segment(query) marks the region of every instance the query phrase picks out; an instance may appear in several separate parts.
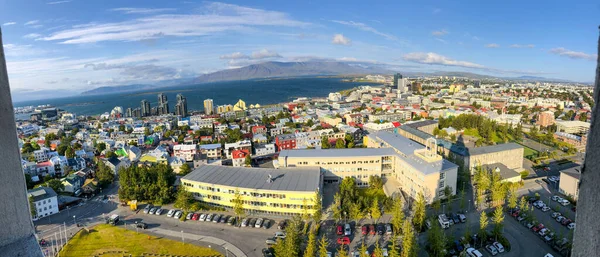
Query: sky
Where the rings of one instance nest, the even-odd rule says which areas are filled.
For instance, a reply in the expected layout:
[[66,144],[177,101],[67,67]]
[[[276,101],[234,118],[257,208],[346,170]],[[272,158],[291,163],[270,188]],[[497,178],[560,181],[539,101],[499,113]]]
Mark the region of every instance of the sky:
[[600,3],[596,0],[579,1],[575,4],[559,1],[374,1],[236,1],[220,2],[194,1],[28,0],[0,1],[0,20],[13,100],[25,100],[29,97],[51,97],[77,94],[95,87],[180,81],[207,73],[267,61],[288,61],[335,60],[364,65],[376,65],[400,72],[464,71],[505,77],[534,76],[564,79],[581,82],[593,82],[600,21]]

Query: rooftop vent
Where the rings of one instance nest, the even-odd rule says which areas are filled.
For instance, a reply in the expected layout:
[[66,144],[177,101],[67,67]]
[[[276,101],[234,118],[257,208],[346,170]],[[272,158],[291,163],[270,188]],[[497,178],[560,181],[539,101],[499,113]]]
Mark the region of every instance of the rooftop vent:
[[267,183],[272,183],[273,181],[272,176],[270,173],[268,176]]

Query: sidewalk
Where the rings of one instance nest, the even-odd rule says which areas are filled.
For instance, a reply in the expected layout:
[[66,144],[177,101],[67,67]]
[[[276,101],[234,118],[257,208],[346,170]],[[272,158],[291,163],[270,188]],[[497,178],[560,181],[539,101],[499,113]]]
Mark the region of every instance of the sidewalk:
[[230,243],[221,239],[209,236],[204,236],[187,233],[183,233],[164,229],[160,228],[155,228],[151,229],[147,229],[147,231],[161,235],[177,238],[181,238],[182,236],[187,240],[195,241],[199,241],[210,245],[219,246],[227,250],[226,257],[230,253],[237,257],[247,257],[247,255],[242,251],[238,248]]

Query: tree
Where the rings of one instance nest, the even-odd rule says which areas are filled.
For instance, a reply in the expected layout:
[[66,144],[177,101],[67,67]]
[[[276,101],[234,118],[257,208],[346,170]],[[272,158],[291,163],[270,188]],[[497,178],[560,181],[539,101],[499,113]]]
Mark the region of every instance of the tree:
[[358,220],[362,218],[363,216],[362,210],[361,209],[361,205],[358,203],[351,202],[349,207],[348,214],[349,218],[352,219]]
[[309,233],[308,238],[307,246],[306,246],[303,257],[315,257],[317,245],[316,238],[316,229],[312,229]]
[[113,182],[114,178],[114,174],[112,170],[108,167],[106,166],[104,162],[100,161],[97,166],[97,170],[95,174],[96,178],[98,182],[101,187],[105,187]]
[[445,256],[444,249],[445,251],[446,245],[446,239],[445,235],[440,226],[436,223],[434,223],[431,228],[428,232],[427,237],[428,244],[430,252],[430,256],[437,257],[441,257]]
[[75,153],[73,149],[70,146],[66,149],[65,153],[65,157],[69,159],[70,159],[75,157]]
[[53,133],[50,133],[45,136],[45,145],[46,147],[50,147],[51,143],[51,141],[58,139],[57,135]]
[[449,198],[450,200],[450,198],[452,195],[452,188],[450,186],[446,185],[444,189],[444,194],[448,200]]
[[35,205],[34,200],[32,196],[30,196],[28,197],[30,212],[31,212],[31,216],[34,217],[37,215],[37,209]]
[[527,207],[527,202],[524,196],[522,196],[519,202],[519,207],[521,211],[525,211]]
[[305,225],[308,224],[309,218],[310,220],[309,208],[308,201],[305,197],[303,200],[302,208],[303,210],[302,214],[302,218],[305,222]]
[[401,197],[396,196],[393,198],[392,217],[391,222],[393,227],[394,233],[399,234],[402,228],[403,223],[405,217],[403,207],[403,201]]
[[480,236],[483,242],[484,241],[487,239],[487,233],[486,229],[488,225],[489,221],[488,220],[487,215],[483,210],[480,214]]
[[344,245],[340,245],[340,247],[337,252],[338,254],[338,256],[348,256],[347,250],[346,250]]
[[319,257],[327,257],[327,249],[328,245],[327,240],[324,235],[323,235],[319,241]]
[[321,142],[321,147],[322,149],[326,149],[330,148],[329,140],[327,136],[323,136]]
[[388,257],[400,257],[400,254],[398,250],[398,244],[397,246],[398,238],[397,234],[391,237],[393,238],[389,239],[391,240],[391,244],[390,248],[388,252]]
[[27,142],[25,144],[24,142],[22,149],[22,153],[32,153],[34,150],[34,148],[32,144],[33,143]]
[[251,154],[247,154],[245,158],[245,164],[247,167],[251,167],[252,165],[252,159],[250,155]]
[[336,146],[334,146],[338,149],[345,148],[346,146],[344,140],[340,138],[339,137],[336,141]]
[[179,172],[179,174],[180,176],[184,176],[190,173],[191,171],[191,167],[186,163],[185,163],[180,167]]
[[107,158],[115,157],[119,157],[112,151],[108,151],[107,153],[106,151],[105,158],[109,159]]
[[297,257],[301,251],[300,250],[301,240],[299,227],[301,222],[298,216],[295,216],[290,223],[286,228],[286,236],[284,240],[278,240],[274,247],[275,251],[275,256],[292,257]]
[[402,249],[400,257],[416,257],[417,255],[417,248],[415,236],[413,227],[410,221],[406,220],[404,224],[403,229]]
[[106,144],[104,143],[98,143],[96,147],[98,152],[100,153],[104,151],[106,148]]
[[147,136],[151,135],[150,129],[147,127],[145,127],[144,130],[144,135]]
[[120,126],[119,124],[119,131],[124,132],[126,131],[125,125],[121,124]]
[[179,187],[176,199],[174,206],[175,208],[179,208],[185,210],[190,210],[190,208],[194,200],[191,192],[188,192],[185,187]]
[[321,196],[317,190],[313,199],[313,208],[314,210],[313,219],[316,224],[319,224],[321,220],[322,216],[322,201]]
[[419,231],[421,230],[426,217],[425,208],[425,200],[423,194],[419,192],[416,200],[413,207],[413,222],[416,227]]
[[379,241],[376,241],[375,248],[373,252],[373,256],[376,257],[384,257],[383,255],[383,251],[379,243]]
[[241,195],[239,191],[240,190],[236,188],[233,201],[234,205],[233,208],[238,220],[243,216],[245,215],[245,212],[243,208],[243,200]]
[[34,182],[33,182],[30,174],[26,173],[24,174],[25,176],[27,189],[29,189],[33,188],[34,184]]
[[496,236],[500,235],[503,227],[504,215],[503,211],[501,206],[498,206],[494,212],[493,221],[495,225],[494,228],[494,235]]
[[439,210],[441,209],[441,200],[437,199],[438,200],[434,200],[431,204],[431,208],[435,211],[435,214],[439,214]]
[[511,186],[510,189],[510,193],[508,196],[508,207],[509,207],[511,211],[517,207],[517,196],[516,191],[514,186]]
[[51,179],[48,181],[46,181],[45,186],[52,188],[56,193],[59,193],[64,191],[65,187],[59,179]]
[[334,220],[339,221],[341,220],[342,213],[340,193],[336,193],[334,196],[333,207],[333,216]]
[[[359,250],[359,256],[362,257],[370,257],[367,252],[368,250],[367,246],[363,242]],[[342,256],[341,254],[340,256]]]

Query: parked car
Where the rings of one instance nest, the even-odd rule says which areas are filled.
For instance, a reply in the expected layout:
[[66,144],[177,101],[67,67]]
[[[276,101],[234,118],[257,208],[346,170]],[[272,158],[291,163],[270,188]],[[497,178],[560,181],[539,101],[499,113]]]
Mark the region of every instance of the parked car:
[[560,204],[564,206],[566,206],[570,204],[570,202],[568,200],[564,199],[563,199],[559,201]]
[[270,251],[272,250],[266,249],[268,248],[264,248],[262,249],[263,257],[274,257],[274,254]]
[[462,252],[464,250],[463,245],[458,241],[460,240],[455,240],[454,242],[456,250],[459,252]]
[[149,210],[148,214],[154,215],[156,211],[158,208],[154,208],[156,207],[152,208]]
[[460,223],[460,220],[457,214],[452,214],[452,217],[451,215],[453,223],[456,224]]
[[486,245],[485,248],[492,256],[494,256],[498,254],[498,250],[492,245]]
[[344,226],[344,235],[347,236],[351,236],[352,232],[352,230],[350,224],[346,223]]
[[207,216],[207,214],[203,214],[205,213],[201,214],[200,215],[198,220],[201,221],[205,221],[205,220]]
[[344,234],[343,227],[340,225],[338,225],[336,230],[336,234],[338,235],[342,235]]
[[173,217],[176,211],[177,210],[172,209],[168,211],[167,216],[168,217],[170,218]]
[[549,231],[550,233],[550,230],[546,228],[542,228],[538,233],[541,237],[544,237]]
[[255,224],[255,228],[259,228],[261,227],[264,220],[262,218],[258,218]]
[[562,223],[563,220],[566,219],[564,216],[558,216],[556,219],[557,222]]
[[256,220],[256,218],[252,218],[249,220],[248,227],[254,227],[256,223],[257,218]]
[[278,229],[281,230],[285,229],[285,228],[287,224],[287,220],[281,220],[278,224]]
[[460,220],[461,223],[465,223],[466,221],[466,216],[463,214],[458,214],[458,216]]
[[493,245],[498,251],[499,253],[503,253],[505,251],[504,247],[501,243],[497,242],[494,242]]
[[561,216],[563,215],[559,212],[555,212],[553,213],[552,213],[551,217],[554,218],[558,218],[556,217]]
[[245,218],[242,220],[241,227],[247,227],[248,223],[248,218]]
[[183,212],[179,210],[177,211],[176,211],[173,217],[176,219],[180,219],[183,214]]
[[211,213],[207,214],[206,219],[205,217],[205,221],[209,222],[212,221],[213,215],[214,214],[209,214]]
[[191,220],[197,221],[199,217],[199,213],[194,213],[192,216]]
[[518,217],[517,218],[517,219],[519,222],[524,220],[526,217],[526,216],[527,215],[523,214]]
[[148,227],[146,223],[140,222],[136,222],[135,224],[136,228],[146,229]]
[[561,223],[561,224],[566,226],[567,225],[573,222],[572,220],[568,219],[564,219]]
[[544,206],[540,209],[544,212],[548,212],[547,211],[551,210],[551,208],[547,206]]
[[226,223],[228,218],[228,216],[224,215],[222,216],[221,217],[219,221],[219,223]]
[[191,212],[186,215],[186,220],[190,220],[194,214],[195,213],[191,213]]
[[235,219],[235,217],[231,216],[230,216],[227,221],[227,224],[231,226],[234,225]]
[[274,237],[277,238],[285,239],[286,237],[286,236],[285,232],[280,231],[276,231],[278,232],[275,232]]
[[146,214],[148,214],[150,210],[153,206],[149,204],[148,205],[147,204],[143,210],[143,213]]
[[369,234],[372,235],[376,235],[376,230],[374,225],[372,224],[370,225],[369,226]]
[[364,235],[367,235],[368,233],[368,225],[363,225],[361,229],[361,233]]
[[558,195],[554,195],[550,198],[554,201],[558,201],[560,197]]
[[264,221],[262,227],[264,229],[269,229],[271,226],[271,220],[268,219],[264,219]]
[[377,231],[379,235],[383,235],[385,231],[385,226],[382,224],[378,224],[377,227]]
[[569,224],[568,223],[567,228],[571,230],[575,229],[576,225],[576,224],[577,223],[573,222]]
[[276,244],[276,238],[269,238],[266,240],[266,244],[268,245],[272,245]]
[[215,223],[219,222],[221,215],[219,214],[215,214],[212,220],[213,223]]
[[467,251],[466,249],[467,254],[471,257],[483,257],[483,255],[479,251],[474,248],[467,248]]
[[547,234],[543,237],[543,239],[546,243],[550,243],[554,238],[555,234],[556,233],[552,232]]
[[350,240],[349,237],[345,236],[337,239],[337,243],[343,245],[348,245],[350,244]]
[[164,211],[164,209],[160,208],[158,208],[155,213],[155,215],[161,215]]
[[527,223],[526,226],[529,230],[530,229],[535,225],[532,223]]
[[520,212],[519,210],[514,210],[510,215],[515,218],[519,216]]
[[541,222],[540,224],[539,224],[536,226],[531,229],[535,232],[538,232],[545,227]]
[[391,235],[392,233],[392,229],[391,224],[387,224],[385,225],[386,233],[387,235]]

